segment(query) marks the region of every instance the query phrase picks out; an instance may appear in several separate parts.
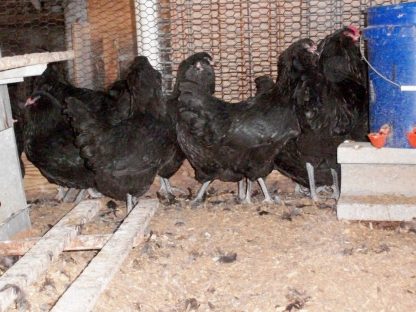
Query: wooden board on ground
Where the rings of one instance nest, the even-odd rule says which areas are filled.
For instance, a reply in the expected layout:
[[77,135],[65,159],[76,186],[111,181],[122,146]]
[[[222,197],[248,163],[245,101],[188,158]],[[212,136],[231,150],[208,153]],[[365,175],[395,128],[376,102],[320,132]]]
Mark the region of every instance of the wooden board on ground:
[[[69,245],[65,247],[64,251],[72,251],[93,250],[97,250],[102,248],[107,242],[111,238],[111,234],[97,234],[93,235],[80,235],[76,237],[71,241]],[[0,252],[2,256],[6,256],[23,255],[31,249],[38,241],[42,239],[41,237],[32,237],[26,239],[16,240],[0,241]]]
[[49,266],[70,243],[77,235],[81,226],[91,220],[98,212],[101,207],[100,200],[88,200],[80,203],[70,212],[64,217],[47,233],[43,237],[33,248],[4,274],[0,279],[0,311],[5,311],[17,298],[20,292],[37,280],[41,274],[45,273]]
[[99,297],[120,267],[134,245],[143,238],[146,229],[158,205],[158,200],[140,200],[139,202],[126,218],[112,237],[73,284],[67,290],[53,308],[52,312],[76,312],[90,311],[94,306]]

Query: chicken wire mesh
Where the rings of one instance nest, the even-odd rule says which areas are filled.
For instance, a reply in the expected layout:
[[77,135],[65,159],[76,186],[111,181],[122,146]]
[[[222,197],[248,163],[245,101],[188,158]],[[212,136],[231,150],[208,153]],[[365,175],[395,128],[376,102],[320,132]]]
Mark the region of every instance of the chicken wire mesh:
[[172,90],[176,70],[180,62],[194,52],[207,51],[213,55],[216,66],[217,81],[216,94],[224,99],[234,101],[241,100],[254,95],[254,77],[265,74],[276,76],[278,55],[293,41],[302,37],[309,37],[317,41],[342,25],[354,24],[364,26],[365,20],[364,12],[368,6],[397,3],[406,1],[372,0],[326,0],[322,1],[310,0],[294,1],[256,0],[102,0],[1,0],[0,5],[0,45],[3,56],[45,51],[75,50],[76,59],[67,64],[67,75],[69,80],[78,86],[99,89],[105,88],[118,78],[136,54],[148,56],[153,65],[162,72],[164,90],[167,94]]

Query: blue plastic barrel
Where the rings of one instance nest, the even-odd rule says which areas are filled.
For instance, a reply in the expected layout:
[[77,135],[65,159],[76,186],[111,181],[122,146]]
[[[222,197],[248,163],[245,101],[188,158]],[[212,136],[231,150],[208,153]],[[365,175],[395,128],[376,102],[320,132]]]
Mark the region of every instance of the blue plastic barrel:
[[416,3],[404,3],[393,5],[372,7],[368,9],[368,25],[363,32],[363,37],[368,43],[368,59],[373,69],[369,68],[370,108],[370,128],[372,132],[378,132],[381,126],[387,124],[391,126],[392,131],[388,138],[385,147],[410,148],[406,134],[416,126]]

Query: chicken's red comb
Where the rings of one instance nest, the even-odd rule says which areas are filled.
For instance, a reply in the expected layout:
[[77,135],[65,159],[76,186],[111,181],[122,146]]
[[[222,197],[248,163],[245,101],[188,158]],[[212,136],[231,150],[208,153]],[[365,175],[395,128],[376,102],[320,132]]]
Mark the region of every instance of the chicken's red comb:
[[355,34],[353,35],[359,35],[360,33],[360,32],[359,28],[353,25],[349,25],[348,28],[350,30]]

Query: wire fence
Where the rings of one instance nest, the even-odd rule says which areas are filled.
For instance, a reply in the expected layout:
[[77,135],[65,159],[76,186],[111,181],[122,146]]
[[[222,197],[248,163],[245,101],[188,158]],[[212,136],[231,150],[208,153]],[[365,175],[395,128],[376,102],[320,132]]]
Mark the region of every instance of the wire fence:
[[254,94],[254,80],[258,75],[268,74],[276,77],[278,55],[294,40],[308,36],[317,41],[343,25],[365,26],[365,11],[368,6],[399,3],[408,1],[366,0],[326,0],[322,1],[312,0],[277,1],[273,0],[75,0],[1,0],[0,5],[0,46],[3,56],[16,55],[27,53],[73,49],[75,53],[75,60],[68,63],[66,71],[69,80],[78,86],[103,90],[118,78],[136,54],[145,55],[162,74],[165,94],[172,90],[178,63],[194,52],[207,51],[213,55],[217,75],[216,94],[227,100],[235,101],[244,99]]

